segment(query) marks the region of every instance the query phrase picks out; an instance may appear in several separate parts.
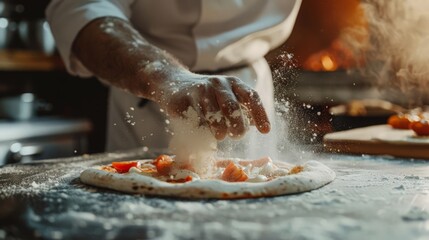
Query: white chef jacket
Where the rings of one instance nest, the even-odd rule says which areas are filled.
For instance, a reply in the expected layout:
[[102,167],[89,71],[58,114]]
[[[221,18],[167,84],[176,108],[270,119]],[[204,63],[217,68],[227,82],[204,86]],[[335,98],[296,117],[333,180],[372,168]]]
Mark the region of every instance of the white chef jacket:
[[[87,24],[94,19],[107,16],[120,18],[131,22],[146,40],[170,53],[195,72],[215,72],[239,77],[259,93],[268,112],[273,114],[273,89],[271,71],[263,57],[270,50],[282,44],[290,34],[302,0],[140,0],[52,0],[46,11],[48,20],[59,50],[67,69],[71,74],[86,77],[92,76],[91,72],[83,66],[71,51],[72,44],[79,31]],[[157,104],[150,102],[142,107],[138,106],[140,99],[118,88],[111,87],[109,99],[107,146],[107,150],[120,150],[143,146],[160,148],[168,146],[169,133],[164,130],[168,127],[164,116]],[[224,71],[232,68],[236,70]]]

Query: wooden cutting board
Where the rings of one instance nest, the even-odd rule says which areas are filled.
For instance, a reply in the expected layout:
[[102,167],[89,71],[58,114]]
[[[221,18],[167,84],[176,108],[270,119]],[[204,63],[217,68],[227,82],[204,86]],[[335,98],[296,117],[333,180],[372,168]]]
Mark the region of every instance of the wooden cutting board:
[[331,133],[325,135],[323,140],[325,149],[331,152],[343,153],[360,154],[387,155],[391,155],[396,157],[400,157],[421,159],[425,159],[429,160],[429,137],[417,137],[412,130],[403,130],[393,129],[388,125],[376,125],[372,126]]

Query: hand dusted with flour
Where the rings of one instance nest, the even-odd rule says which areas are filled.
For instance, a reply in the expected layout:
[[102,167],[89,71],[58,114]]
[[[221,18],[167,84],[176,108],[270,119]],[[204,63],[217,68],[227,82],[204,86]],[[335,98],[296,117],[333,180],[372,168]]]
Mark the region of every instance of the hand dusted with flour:
[[120,19],[105,17],[93,21],[83,28],[75,40],[73,46],[73,52],[89,70],[110,84],[119,87],[136,95],[157,102],[168,115],[181,116],[190,107],[196,111],[202,124],[207,125],[216,138],[220,140],[228,136],[235,138],[241,137],[247,130],[246,125],[247,117],[243,109],[248,113],[253,122],[261,133],[266,133],[270,131],[270,124],[266,113],[258,94],[239,79],[234,77],[224,76],[213,76],[196,74],[191,72],[168,53],[158,48],[147,41],[126,21]]

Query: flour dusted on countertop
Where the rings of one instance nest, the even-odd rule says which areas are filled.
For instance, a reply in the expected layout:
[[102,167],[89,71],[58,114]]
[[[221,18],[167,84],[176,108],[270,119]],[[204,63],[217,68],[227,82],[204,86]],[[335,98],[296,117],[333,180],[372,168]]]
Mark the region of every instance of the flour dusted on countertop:
[[184,117],[175,118],[171,118],[170,121],[174,134],[171,140],[169,148],[176,157],[176,162],[181,166],[190,165],[197,174],[204,176],[210,175],[212,168],[214,159],[215,160],[217,149],[217,141],[216,139],[207,126],[200,125],[200,120],[196,111],[190,107],[184,114]]
[[429,212],[421,208],[414,206],[407,212],[407,213],[402,216],[402,219],[405,221],[425,221],[429,220]]

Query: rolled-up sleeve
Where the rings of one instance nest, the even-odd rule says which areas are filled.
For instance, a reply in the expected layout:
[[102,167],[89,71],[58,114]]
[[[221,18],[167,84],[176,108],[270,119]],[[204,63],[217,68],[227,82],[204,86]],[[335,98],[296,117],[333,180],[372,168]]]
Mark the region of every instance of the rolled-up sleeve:
[[80,30],[93,20],[102,17],[115,17],[127,20],[130,18],[131,12],[131,5],[136,0],[52,0],[46,11],[46,16],[51,28],[51,30],[56,41],[57,47],[69,73],[83,77],[88,77],[94,75],[89,71],[87,70],[73,54],[71,49],[73,42]]

